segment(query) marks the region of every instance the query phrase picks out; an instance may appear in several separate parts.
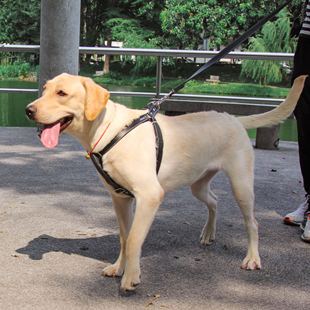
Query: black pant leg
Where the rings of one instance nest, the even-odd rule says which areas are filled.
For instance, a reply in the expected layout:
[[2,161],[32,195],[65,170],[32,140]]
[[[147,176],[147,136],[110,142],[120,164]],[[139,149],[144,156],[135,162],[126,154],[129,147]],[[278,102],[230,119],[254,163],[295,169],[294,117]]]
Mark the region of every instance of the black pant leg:
[[[301,171],[302,173],[304,186],[306,193],[310,194],[310,77],[308,77],[305,84],[304,88],[294,112],[297,122],[298,135],[299,155]],[[306,74],[310,74],[310,40],[308,39],[300,38],[298,42],[297,48],[295,54],[294,60],[294,64],[293,79],[300,75]]]
[[300,98],[297,106],[294,112],[297,122],[298,137],[299,153],[301,172],[302,173],[304,186],[306,193],[310,194],[310,78],[307,78],[305,86]]

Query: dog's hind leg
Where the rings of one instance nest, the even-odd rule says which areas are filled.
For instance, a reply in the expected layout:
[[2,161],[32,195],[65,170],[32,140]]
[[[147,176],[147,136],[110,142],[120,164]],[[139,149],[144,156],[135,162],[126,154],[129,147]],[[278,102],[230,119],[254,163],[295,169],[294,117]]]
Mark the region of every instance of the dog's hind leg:
[[205,176],[191,185],[192,194],[198,199],[206,204],[208,208],[209,213],[208,215],[208,219],[203,228],[200,237],[200,241],[202,245],[208,245],[212,244],[215,239],[216,227],[216,216],[217,202],[217,198],[210,188],[210,181],[218,171],[209,171]]
[[255,219],[254,214],[254,161],[252,152],[247,151],[243,154],[239,152],[237,156],[232,156],[228,166],[225,170],[230,179],[234,195],[243,215],[248,238],[248,249],[247,254],[242,263],[241,268],[250,270],[259,269],[261,268],[261,263],[258,250],[258,225]]
[[123,198],[112,194],[113,205],[116,213],[120,231],[120,251],[118,259],[113,264],[108,266],[103,269],[103,275],[111,277],[120,276],[123,274],[126,262],[126,245],[127,239],[132,222],[133,216],[132,198]]

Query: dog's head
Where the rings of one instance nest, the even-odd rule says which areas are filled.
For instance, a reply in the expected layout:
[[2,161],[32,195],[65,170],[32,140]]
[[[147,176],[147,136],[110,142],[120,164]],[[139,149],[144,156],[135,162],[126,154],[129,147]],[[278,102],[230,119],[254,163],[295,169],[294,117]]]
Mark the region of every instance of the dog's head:
[[80,130],[85,124],[85,122],[91,122],[95,120],[105,107],[109,99],[110,95],[108,91],[98,85],[89,78],[78,76],[69,75],[64,73],[47,82],[44,87],[42,96],[38,99],[31,103],[26,108],[26,114],[28,118],[37,122],[41,128],[41,140],[44,146],[51,148],[57,145],[59,136],[63,131],[67,130],[72,132]]

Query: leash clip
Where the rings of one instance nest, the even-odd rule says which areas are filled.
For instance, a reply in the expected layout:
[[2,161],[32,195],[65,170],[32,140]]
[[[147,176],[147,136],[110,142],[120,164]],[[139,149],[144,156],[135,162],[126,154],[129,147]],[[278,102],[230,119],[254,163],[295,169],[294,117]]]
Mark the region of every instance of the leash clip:
[[166,100],[172,96],[175,92],[175,90],[173,90],[168,93],[168,94],[161,98],[157,99],[154,100],[150,102],[147,106],[147,107],[149,111],[147,114],[151,119],[155,119],[156,114],[159,112],[161,104]]
[[160,108],[160,103],[162,102],[158,102],[161,100],[157,100],[155,101],[151,101],[147,106],[149,111],[148,111],[147,115],[150,119],[154,119],[157,113],[159,112]]

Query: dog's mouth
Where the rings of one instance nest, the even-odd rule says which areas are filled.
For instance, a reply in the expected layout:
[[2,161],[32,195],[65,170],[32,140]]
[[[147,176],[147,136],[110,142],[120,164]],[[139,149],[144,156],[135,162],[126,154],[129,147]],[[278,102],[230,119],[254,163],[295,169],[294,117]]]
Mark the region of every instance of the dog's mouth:
[[57,146],[58,144],[60,134],[70,125],[73,119],[73,116],[66,116],[53,123],[49,124],[38,124],[39,137],[43,145],[48,148],[53,148]]

